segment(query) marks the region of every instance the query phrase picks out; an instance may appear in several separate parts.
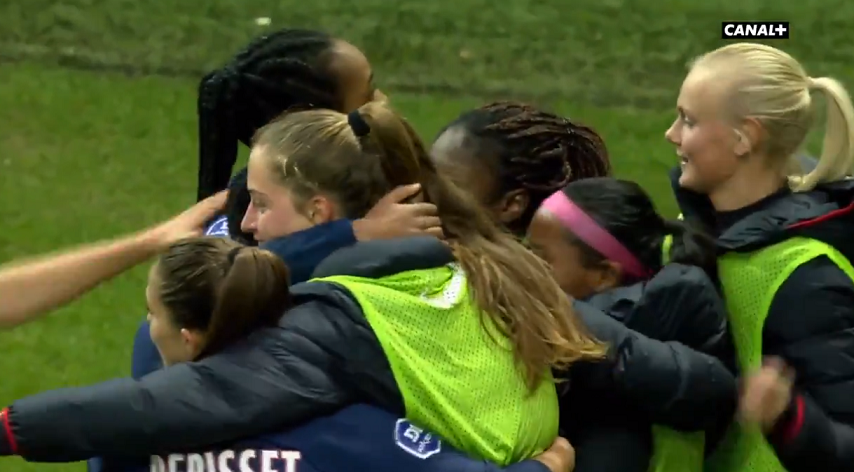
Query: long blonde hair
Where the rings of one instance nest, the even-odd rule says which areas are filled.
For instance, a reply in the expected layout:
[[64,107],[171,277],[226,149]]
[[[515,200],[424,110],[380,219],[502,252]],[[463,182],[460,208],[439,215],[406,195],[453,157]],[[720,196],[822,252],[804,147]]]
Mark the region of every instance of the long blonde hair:
[[[692,66],[714,69],[726,68],[727,73],[732,75],[733,85],[729,105],[738,118],[753,118],[761,124],[767,134],[764,150],[768,156],[785,160],[780,167],[786,171],[791,189],[798,191],[809,191],[819,184],[843,179],[850,175],[854,164],[854,109],[849,94],[839,81],[827,77],[811,78],[797,60],[785,52],[770,46],[753,43],[733,43],[696,58]],[[815,125],[812,92],[823,95],[826,100],[826,126],[822,150],[818,164],[814,170],[805,175],[794,165],[796,153],[802,150],[808,133]]]

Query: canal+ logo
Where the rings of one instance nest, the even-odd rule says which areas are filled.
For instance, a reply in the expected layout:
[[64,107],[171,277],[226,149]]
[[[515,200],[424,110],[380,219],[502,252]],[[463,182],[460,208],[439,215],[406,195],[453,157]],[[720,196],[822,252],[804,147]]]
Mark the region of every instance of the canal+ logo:
[[722,39],[789,39],[789,22],[722,22]]

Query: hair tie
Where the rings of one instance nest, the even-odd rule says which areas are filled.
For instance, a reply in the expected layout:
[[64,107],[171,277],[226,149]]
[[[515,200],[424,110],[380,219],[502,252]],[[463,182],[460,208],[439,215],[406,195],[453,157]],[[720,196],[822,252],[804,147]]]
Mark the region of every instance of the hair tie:
[[807,79],[807,90],[812,91],[814,91],[820,89],[820,87],[818,83],[815,78],[809,77]]
[[239,246],[241,247],[237,247],[230,250],[227,256],[227,259],[230,266],[234,264],[236,258],[240,252],[243,248],[243,246]]
[[354,110],[347,115],[349,125],[357,137],[362,137],[368,135],[370,132],[370,126],[364,119],[358,110]]
[[579,239],[608,260],[619,263],[625,272],[635,277],[644,279],[649,277],[650,273],[639,260],[621,243],[612,235],[572,201],[563,191],[557,191],[542,203],[542,207],[556,217],[564,227]]

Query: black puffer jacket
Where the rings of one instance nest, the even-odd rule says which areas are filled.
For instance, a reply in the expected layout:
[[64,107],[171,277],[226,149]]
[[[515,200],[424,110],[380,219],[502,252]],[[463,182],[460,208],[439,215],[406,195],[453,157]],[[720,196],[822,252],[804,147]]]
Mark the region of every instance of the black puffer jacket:
[[[294,286],[296,306],[283,316],[278,327],[259,331],[243,341],[202,361],[172,366],[137,380],[123,379],[87,387],[58,389],[13,402],[0,419],[0,455],[16,454],[32,461],[74,461],[96,456],[138,456],[194,449],[286,428],[353,403],[373,403],[397,415],[404,415],[404,405],[384,352],[354,298],[339,285],[311,282]],[[614,346],[610,361],[591,365],[579,378],[635,394],[636,401],[657,403],[650,409],[664,412],[663,417],[700,414],[705,403],[681,396],[727,397],[734,386],[725,367],[677,343],[661,344],[631,331],[602,312],[589,307],[579,312],[596,336]],[[318,269],[318,276],[338,274],[378,277],[403,271],[436,267],[454,261],[447,246],[430,237],[399,240],[360,243],[331,255]],[[721,378],[716,389],[708,389],[708,378]],[[662,378],[661,384],[650,385],[649,378]]]
[[728,321],[725,303],[715,284],[701,268],[675,263],[666,265],[648,281],[605,291],[589,298],[586,302],[607,313],[630,328],[654,339],[665,341],[679,341],[687,346],[720,359],[735,371],[735,358],[732,342],[728,328]]
[[[854,470],[854,281],[826,256],[820,256],[796,268],[776,291],[766,316],[762,334],[762,355],[780,357],[796,371],[796,391],[789,408],[777,425],[766,437],[789,472],[820,470]],[[745,208],[730,212],[716,213],[707,197],[679,188],[680,169],[674,169],[671,175],[676,197],[685,218],[707,227],[718,236],[720,253],[750,253],[794,237],[812,238],[830,245],[854,262],[854,181],[850,180],[821,186],[811,192],[795,193],[783,190]]]
[[[678,341],[689,347],[718,359],[731,368],[735,364],[733,347],[727,327],[727,315],[724,303],[713,282],[701,268],[674,263],[665,265],[651,280],[605,291],[575,305],[592,305],[635,331],[661,341]],[[577,470],[587,472],[616,470],[626,472],[647,470],[652,452],[651,432],[652,418],[661,418],[660,412],[650,411],[648,405],[634,400],[631,391],[619,395],[612,391],[601,391],[596,384],[571,390],[561,405],[562,427],[577,451]],[[734,387],[730,396],[699,397],[695,400],[709,402],[692,415],[690,419],[697,422],[693,426],[703,423],[707,432],[707,452],[720,438],[735,409],[736,393]],[[705,386],[699,378],[696,387],[714,390],[719,378],[713,376],[706,379]],[[666,385],[667,379],[653,376],[645,380],[651,384]],[[731,378],[724,382],[734,386]],[[672,424],[678,424],[679,419],[673,418]],[[619,448],[620,454],[612,453]]]

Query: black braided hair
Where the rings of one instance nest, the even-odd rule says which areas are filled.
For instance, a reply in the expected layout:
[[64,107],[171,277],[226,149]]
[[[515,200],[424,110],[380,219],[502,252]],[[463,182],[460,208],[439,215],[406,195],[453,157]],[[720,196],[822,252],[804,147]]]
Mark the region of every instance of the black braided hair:
[[334,39],[326,33],[299,29],[284,29],[255,40],[223,67],[204,76],[199,86],[197,110],[199,119],[199,151],[198,200],[203,199],[227,187],[238,152],[238,142],[249,145],[255,132],[289,108],[299,107],[338,108],[338,93],[335,80],[327,70],[329,58],[327,54],[333,47]]
[[594,130],[581,124],[523,103],[506,101],[493,103],[464,113],[442,131],[461,126],[469,136],[463,141],[474,147],[474,154],[487,161],[499,179],[499,195],[518,189],[526,189],[530,199],[529,207],[511,229],[515,232],[524,232],[537,209],[546,198],[572,181],[586,178],[608,176],[611,172],[610,160],[603,140]]

